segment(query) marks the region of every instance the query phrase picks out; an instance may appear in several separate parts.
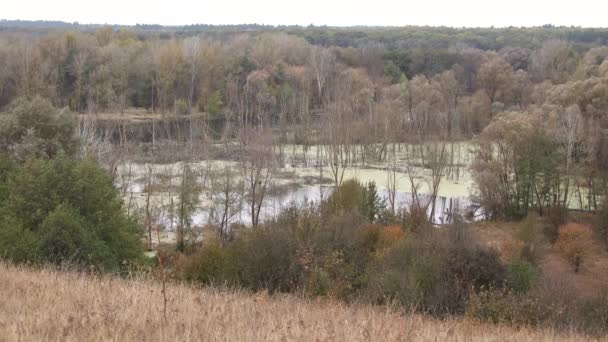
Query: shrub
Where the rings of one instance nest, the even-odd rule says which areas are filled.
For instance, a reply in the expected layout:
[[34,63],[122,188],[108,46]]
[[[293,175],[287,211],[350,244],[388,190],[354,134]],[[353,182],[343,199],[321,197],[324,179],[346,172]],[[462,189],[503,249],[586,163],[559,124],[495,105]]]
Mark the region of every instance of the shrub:
[[592,233],[589,227],[579,224],[571,223],[560,227],[558,240],[556,242],[555,246],[567,259],[573,266],[575,273],[579,271],[584,261],[584,260],[593,244]]
[[384,200],[378,196],[376,186],[374,182],[370,182],[365,186],[354,180],[349,180],[342,183],[328,198],[324,205],[323,212],[326,217],[334,215],[342,215],[346,213],[353,212],[359,213],[370,223],[374,223],[381,218],[385,205]]
[[4,244],[0,244],[0,255],[12,255],[15,261],[55,262],[60,263],[68,261],[79,265],[89,265],[116,271],[127,263],[139,260],[143,254],[141,242],[141,229],[123,210],[121,197],[109,177],[93,160],[75,161],[64,158],[58,158],[50,160],[30,160],[15,169],[7,179],[4,199],[0,204],[0,234],[6,237]]
[[39,251],[45,258],[57,263],[70,262],[73,260],[78,260],[87,264],[102,264],[106,258],[104,256],[109,252],[103,241],[95,241],[90,230],[86,229],[84,220],[74,208],[66,204],[60,204],[46,216],[40,227],[40,240]]
[[605,200],[601,207],[601,208],[597,214],[596,221],[596,226],[600,236],[604,243],[607,250],[608,250],[608,200]]
[[469,249],[455,248],[450,251],[447,258],[442,265],[443,267],[437,271],[440,277],[440,281],[437,285],[432,296],[435,310],[445,310],[445,313],[454,314],[460,314],[464,313],[470,295],[476,291],[484,288],[501,286],[504,281],[506,273],[497,252],[492,249],[477,248]]
[[239,279],[242,285],[253,290],[267,290],[271,293],[276,292],[288,292],[297,289],[302,283],[304,273],[298,258],[298,246],[296,238],[288,229],[284,229],[271,225],[265,225],[242,233],[240,238],[229,245],[235,254],[239,271]]
[[215,240],[205,242],[201,248],[192,256],[186,257],[178,264],[177,268],[181,278],[190,281],[195,281],[207,284],[218,284],[233,285],[237,280],[238,268],[233,253],[227,248]]
[[183,99],[177,99],[175,103],[175,113],[180,115],[184,115],[189,114],[189,106],[187,102]]
[[333,298],[348,299],[352,296],[356,283],[352,281],[353,273],[352,264],[345,259],[343,252],[335,250],[322,258],[322,263],[314,268],[306,284],[306,293],[313,295],[328,296]]
[[429,221],[429,216],[425,208],[417,205],[413,205],[407,210],[407,214],[405,216],[405,225],[408,229],[417,234],[423,234],[430,231],[433,226],[430,220]]
[[532,293],[525,295],[519,295],[507,289],[498,289],[491,288],[483,290],[472,296],[467,309],[466,314],[482,321],[496,324],[500,323],[518,325],[536,325],[550,321],[550,315],[555,312],[558,312],[558,306],[551,302],[545,300],[536,293]]
[[566,223],[568,219],[568,211],[566,207],[559,205],[555,206],[552,206],[546,209],[546,214],[544,218],[545,224],[544,222],[543,232],[550,243],[554,243],[557,239],[559,235],[559,227]]
[[338,187],[335,190],[328,198],[324,204],[323,212],[326,217],[330,217],[332,215],[339,215],[357,210],[359,206],[363,201],[363,197],[365,189],[357,180],[347,180]]
[[19,221],[4,213],[0,209],[0,258],[4,258],[11,261],[19,263],[24,262],[32,262],[38,260],[38,236],[28,229],[24,229],[22,225]]
[[543,224],[536,215],[530,214],[519,226],[516,233],[516,237],[521,241],[523,245],[519,257],[524,260],[536,266],[544,253],[546,243],[542,232]]
[[582,311],[579,317],[584,324],[585,330],[596,334],[605,334],[608,330],[608,289],[604,289],[599,295],[586,301],[582,306]]
[[25,98],[15,99],[9,107],[7,113],[1,116],[0,123],[0,150],[9,153],[10,157],[21,162],[31,157],[50,158],[62,154],[70,155],[76,152],[78,145],[75,137],[76,121],[74,116],[68,112],[58,110],[46,99],[37,96],[31,99]]
[[465,223],[458,222],[441,231],[432,231],[427,234],[411,236],[403,240],[388,252],[386,256],[376,263],[370,264],[369,275],[369,283],[366,293],[374,303],[395,300],[407,307],[415,307],[419,310],[441,316],[451,314],[458,314],[464,312],[471,293],[483,288],[500,286],[505,280],[505,269],[495,251],[480,247],[469,234]]
[[600,296],[584,299],[577,295],[574,287],[563,279],[562,275],[556,275],[545,278],[526,293],[514,291],[510,289],[502,289],[488,288],[472,296],[466,311],[467,315],[486,322],[520,325],[541,325],[545,327],[549,326],[555,329],[564,330],[575,330],[595,334],[605,334],[608,330],[608,292],[604,292]]
[[516,259],[508,265],[507,274],[507,283],[510,289],[511,289],[517,293],[524,293],[530,290],[535,283],[538,277],[538,272],[534,266],[534,265],[527,261],[526,260]]

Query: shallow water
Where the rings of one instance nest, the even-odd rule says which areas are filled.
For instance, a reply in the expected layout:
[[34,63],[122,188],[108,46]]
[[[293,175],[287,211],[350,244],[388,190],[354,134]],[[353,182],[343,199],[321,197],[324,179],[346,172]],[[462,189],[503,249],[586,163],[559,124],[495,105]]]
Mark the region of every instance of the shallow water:
[[[293,204],[300,205],[307,203],[314,203],[318,204],[322,199],[326,199],[333,191],[333,186],[316,186],[306,186],[279,196],[273,196],[266,200],[260,212],[260,220],[263,221],[276,218],[280,215],[281,211]],[[445,197],[441,196],[436,198],[436,205],[434,217],[434,223],[439,224],[449,223],[455,213],[464,213],[471,203],[468,198],[462,197]],[[202,208],[193,215],[192,224],[196,226],[202,226],[208,223],[209,217],[209,211]],[[411,205],[411,193],[403,192],[396,192],[396,208],[403,208]],[[251,224],[251,216],[248,208],[244,207],[231,223]],[[388,198],[388,191],[384,189],[379,189],[378,194],[385,202],[388,208],[389,203]],[[419,195],[424,204],[431,199],[427,195]],[[431,208],[429,204],[427,213],[430,215]]]

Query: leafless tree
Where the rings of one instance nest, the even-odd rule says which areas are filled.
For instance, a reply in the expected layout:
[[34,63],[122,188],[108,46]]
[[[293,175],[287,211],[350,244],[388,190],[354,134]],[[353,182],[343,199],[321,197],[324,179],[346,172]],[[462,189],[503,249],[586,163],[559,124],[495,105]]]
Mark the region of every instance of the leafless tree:
[[221,240],[227,239],[229,235],[229,230],[230,224],[233,220],[241,211],[242,206],[243,182],[238,180],[238,174],[229,166],[225,166],[211,176],[211,195],[212,206],[210,214],[210,220],[216,222],[218,226],[218,235]]
[[259,223],[260,213],[266,199],[267,193],[274,175],[276,165],[272,145],[272,136],[269,132],[265,133],[251,130],[243,134],[246,138],[247,143],[241,152],[240,161],[245,187],[245,200],[248,204],[252,226],[257,227]]

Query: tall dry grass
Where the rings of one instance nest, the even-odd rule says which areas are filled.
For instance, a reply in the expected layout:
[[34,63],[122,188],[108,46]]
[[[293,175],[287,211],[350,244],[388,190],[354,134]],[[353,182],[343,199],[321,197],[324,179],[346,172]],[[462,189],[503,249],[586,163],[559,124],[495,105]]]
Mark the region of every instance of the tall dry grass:
[[180,284],[170,284],[168,288],[167,321],[163,318],[163,301],[161,295],[161,284],[152,279],[125,280],[106,276],[95,276],[46,269],[34,270],[0,263],[0,341],[88,341],[109,340],[132,341],[294,341],[470,341],[474,340],[495,341],[532,341],[589,340],[585,335],[563,334],[548,330],[518,329],[506,326],[490,326],[463,319],[438,321],[419,315],[403,315],[387,308],[359,305],[350,305],[324,300],[311,301],[291,296],[269,296],[262,294],[253,295],[209,288],[199,289]]

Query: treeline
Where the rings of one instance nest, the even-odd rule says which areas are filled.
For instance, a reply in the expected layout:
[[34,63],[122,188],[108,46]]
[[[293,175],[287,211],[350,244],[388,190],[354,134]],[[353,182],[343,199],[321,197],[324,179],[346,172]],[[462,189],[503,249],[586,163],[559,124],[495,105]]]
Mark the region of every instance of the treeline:
[[[340,117],[346,112],[348,122],[358,123],[365,120],[379,126],[377,136],[396,136],[400,139],[418,133],[448,136],[455,134],[465,137],[481,132],[495,114],[504,110],[525,110],[529,107],[578,105],[583,114],[594,112],[600,118],[605,110],[605,91],[608,49],[604,44],[606,33],[600,29],[555,28],[505,29],[397,28],[342,29],[326,28],[221,29],[210,31],[193,29],[184,35],[170,29],[162,34],[152,34],[140,26],[127,28],[105,27],[84,30],[76,28],[33,33],[14,29],[0,32],[0,109],[16,98],[38,95],[50,99],[56,107],[68,107],[73,111],[83,113],[121,113],[131,106],[165,114],[207,113],[210,119],[231,123],[227,127],[251,126],[260,128],[293,125],[304,127],[305,137],[325,116]],[[340,35],[354,37],[343,41],[331,38]]]
[[[267,145],[280,146],[289,143],[317,146],[323,153],[316,158],[330,164],[335,185],[340,185],[344,168],[370,159],[385,160],[403,149],[402,142],[413,144],[411,162],[435,171],[435,192],[447,170],[451,173],[458,153],[451,147],[436,144],[425,150],[428,142],[464,140],[479,135],[481,149],[476,151],[475,174],[479,201],[489,217],[523,217],[530,208],[570,207],[574,199],[580,209],[597,210],[606,191],[606,129],[608,125],[608,49],[601,40],[577,37],[577,33],[600,34],[603,30],[555,28],[507,29],[391,28],[359,29],[307,28],[301,32],[334,31],[360,36],[374,36],[374,43],[357,44],[315,45],[286,28],[269,31],[202,33],[183,37],[170,32],[169,37],[145,34],[145,30],[106,27],[88,31],[55,31],[35,34],[12,32],[0,33],[0,106],[6,107],[17,98],[47,97],[56,107],[83,113],[115,113],[118,118],[130,107],[146,108],[150,113],[188,118],[180,135],[193,151],[193,140],[236,139],[243,146],[257,144],[251,138],[264,136]],[[401,29],[428,43],[394,47],[381,41]],[[481,36],[498,33],[496,39],[505,45],[489,46],[458,41],[460,35]],[[528,32],[539,41],[534,46],[508,37]],[[442,46],[442,35],[457,42]],[[121,139],[125,143],[124,127],[117,127]],[[153,121],[152,144],[157,144]]]

